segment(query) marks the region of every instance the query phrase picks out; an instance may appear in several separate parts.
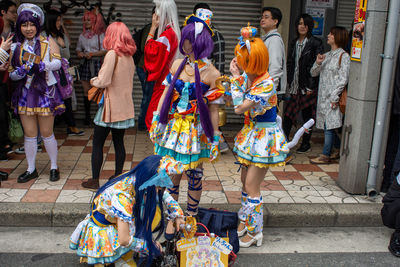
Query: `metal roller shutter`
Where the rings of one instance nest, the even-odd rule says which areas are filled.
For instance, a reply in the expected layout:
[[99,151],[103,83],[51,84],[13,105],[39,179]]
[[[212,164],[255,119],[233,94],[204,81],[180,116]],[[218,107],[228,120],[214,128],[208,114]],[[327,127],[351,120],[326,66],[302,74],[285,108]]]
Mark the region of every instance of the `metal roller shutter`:
[[345,27],[346,29],[350,31],[352,27],[352,23],[354,19],[354,14],[355,10],[356,0],[338,0],[337,10],[336,17],[336,25],[339,26]]
[[[226,56],[225,73],[229,74],[229,64],[233,57],[233,53],[239,34],[240,29],[249,22],[254,26],[258,27],[259,23],[260,10],[262,5],[261,0],[232,0],[228,1],[220,0],[216,1],[204,1],[209,3],[214,12],[213,23],[216,28],[223,34],[226,42]],[[151,10],[153,5],[151,0],[138,0],[132,1],[114,0],[102,0],[102,6],[103,14],[107,16],[111,4],[115,4],[115,10],[112,14],[121,13],[120,19],[127,25],[129,29],[139,29],[148,23],[151,23]],[[82,25],[81,21],[82,15],[76,16],[73,14],[78,10],[83,10],[83,7],[75,7],[68,10],[65,19],[72,21],[72,25],[67,25],[71,38],[71,64],[78,64],[79,62],[75,54],[76,43],[79,35],[82,31]],[[182,24],[185,17],[191,14],[196,1],[186,0],[176,0],[179,16],[180,23]],[[133,93],[136,119],[140,112],[140,104],[142,97],[142,92],[140,82],[135,73]],[[75,113],[76,119],[81,119],[84,117],[83,106],[83,92],[79,81],[75,86],[78,103],[78,109]],[[242,123],[243,119],[239,116],[235,114],[231,108],[227,108],[228,118],[228,122],[233,123]],[[34,3],[42,6],[47,0],[38,0]],[[96,108],[92,104],[92,113],[96,113]],[[71,3],[67,0],[62,0],[66,5]],[[91,3],[96,3],[99,1],[88,1]],[[20,1],[23,2],[33,2],[31,1]]]

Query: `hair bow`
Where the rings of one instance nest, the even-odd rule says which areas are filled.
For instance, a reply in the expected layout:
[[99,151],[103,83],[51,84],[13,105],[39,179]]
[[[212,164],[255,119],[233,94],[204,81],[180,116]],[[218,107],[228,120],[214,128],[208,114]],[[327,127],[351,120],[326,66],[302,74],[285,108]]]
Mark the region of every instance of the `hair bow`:
[[141,191],[151,186],[156,186],[168,188],[172,188],[173,186],[173,184],[165,169],[162,170],[153,176],[139,187],[139,191]]

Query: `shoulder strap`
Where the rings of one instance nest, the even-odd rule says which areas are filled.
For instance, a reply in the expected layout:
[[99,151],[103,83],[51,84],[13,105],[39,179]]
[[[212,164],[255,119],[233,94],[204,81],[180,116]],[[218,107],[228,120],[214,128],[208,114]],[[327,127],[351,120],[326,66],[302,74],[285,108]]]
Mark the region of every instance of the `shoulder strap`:
[[98,46],[100,52],[101,50],[100,39],[100,35],[97,35],[98,39]]
[[347,53],[345,52],[346,51],[342,52],[339,58],[339,68],[340,70],[342,58],[343,54]]
[[263,41],[265,42],[265,41],[271,37],[275,36],[279,36],[279,34],[275,33],[272,34],[267,36],[266,36]]

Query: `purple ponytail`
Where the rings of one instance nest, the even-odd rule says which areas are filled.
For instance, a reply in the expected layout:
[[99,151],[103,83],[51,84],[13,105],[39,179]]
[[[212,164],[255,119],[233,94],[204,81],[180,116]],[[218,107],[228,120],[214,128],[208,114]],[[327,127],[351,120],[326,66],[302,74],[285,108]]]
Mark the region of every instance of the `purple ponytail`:
[[[195,60],[198,60],[202,58],[207,57],[212,53],[214,46],[211,35],[205,27],[204,27],[202,32],[195,38],[195,23],[190,23],[182,29],[182,35],[179,47],[180,51],[183,55],[187,55],[183,48],[184,41],[187,40],[192,44]],[[204,102],[199,69],[197,63],[195,63],[195,90],[198,109],[200,116],[200,121],[203,129],[206,135],[211,142],[213,139],[213,128],[207,104]],[[188,57],[185,57],[173,77],[163,103],[160,113],[160,123],[165,124],[168,122],[168,115],[170,108],[174,89],[176,81],[185,67]]]
[[188,58],[186,57],[185,57],[174,75],[169,87],[162,106],[160,113],[160,123],[165,124],[168,122],[168,116],[171,104],[171,102],[173,94],[174,87],[177,80],[184,68]]
[[208,107],[203,98],[203,94],[202,89],[200,82],[201,78],[200,79],[200,74],[198,66],[198,64],[196,61],[195,66],[195,79],[196,95],[198,108],[200,115],[200,121],[203,129],[207,137],[209,138],[210,142],[212,142],[213,138],[214,132],[209,114],[209,110]]

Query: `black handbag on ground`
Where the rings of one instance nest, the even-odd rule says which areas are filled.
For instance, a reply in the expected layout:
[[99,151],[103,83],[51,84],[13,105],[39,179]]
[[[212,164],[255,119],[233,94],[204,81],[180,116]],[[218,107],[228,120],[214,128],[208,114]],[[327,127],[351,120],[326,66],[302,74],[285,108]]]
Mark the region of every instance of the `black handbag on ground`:
[[[233,251],[236,255],[239,251],[239,240],[237,232],[238,217],[236,212],[223,211],[212,209],[198,208],[198,217],[201,223],[205,225],[209,229],[210,233],[213,233],[220,237],[229,237],[229,242],[233,247]],[[200,227],[198,231],[204,230]]]

